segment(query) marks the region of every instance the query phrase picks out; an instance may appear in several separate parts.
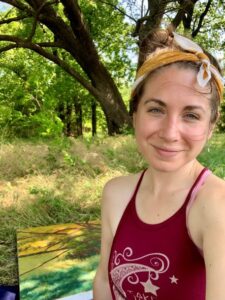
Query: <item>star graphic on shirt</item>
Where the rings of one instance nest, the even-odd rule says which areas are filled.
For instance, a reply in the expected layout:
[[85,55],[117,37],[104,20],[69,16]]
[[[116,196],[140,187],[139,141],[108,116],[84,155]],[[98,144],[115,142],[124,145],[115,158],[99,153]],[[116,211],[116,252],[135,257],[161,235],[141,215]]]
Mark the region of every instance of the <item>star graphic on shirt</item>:
[[151,281],[150,280],[149,278],[146,282],[140,282],[144,287],[146,293],[150,292],[152,294],[156,296],[157,296],[157,290],[160,288],[157,286],[153,285]]
[[173,283],[177,284],[178,278],[177,278],[173,275],[174,276],[170,277],[171,283],[172,285]]

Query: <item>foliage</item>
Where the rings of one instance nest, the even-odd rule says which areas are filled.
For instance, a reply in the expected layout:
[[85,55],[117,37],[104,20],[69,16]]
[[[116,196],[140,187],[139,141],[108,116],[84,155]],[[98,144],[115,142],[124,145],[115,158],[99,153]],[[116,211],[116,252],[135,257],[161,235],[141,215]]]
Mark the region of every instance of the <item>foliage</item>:
[[[132,135],[129,136],[120,136],[112,138],[106,137],[83,140],[81,139],[75,140],[70,138],[26,143],[22,141],[15,141],[1,146],[1,161],[0,168],[1,180],[0,203],[1,207],[0,214],[0,263],[0,284],[15,284],[17,280],[16,243],[16,229],[62,223],[85,222],[91,220],[100,220],[100,199],[103,186],[112,177],[138,172],[146,167],[146,164],[138,153]],[[224,148],[224,135],[216,134],[206,147],[204,151],[199,158],[202,163],[207,166],[217,175],[225,179],[225,161]]]
[[[62,134],[62,120],[58,119],[59,114],[58,107],[60,106],[65,108],[78,102],[82,105],[83,115],[83,125],[84,129],[90,131],[91,125],[91,106],[93,102],[93,97],[70,76],[63,71],[61,67],[57,67],[51,62],[45,60],[33,52],[28,50],[18,49],[15,51],[3,52],[0,57],[1,79],[4,83],[0,92],[0,122],[6,133],[9,134],[22,137],[31,136],[53,136]],[[98,48],[100,57],[110,71],[118,86],[124,88],[124,83],[125,77],[127,82],[133,77],[134,73],[135,64],[133,64],[127,49],[134,46],[132,39],[129,33],[130,29],[130,25],[124,22],[124,17],[107,5],[97,4],[93,2],[81,1],[81,7],[86,20],[87,25],[94,42]],[[1,34],[14,35],[20,38],[26,38],[30,33],[33,24],[32,18],[26,18],[20,22],[10,22],[5,24],[1,24]],[[51,40],[55,38],[51,31],[45,25],[37,23],[33,38],[33,42],[38,43],[44,39]],[[67,50],[67,52],[60,48],[52,49],[54,55],[58,57],[79,72],[83,73],[81,68]],[[106,129],[106,124],[102,110],[97,105],[97,117],[99,129],[105,131]],[[13,8],[6,12],[0,12],[1,19],[20,17],[20,13]],[[69,25],[63,11],[63,6],[60,4],[53,7],[60,17]],[[73,130],[74,130],[76,116],[72,113],[70,122]],[[5,45],[5,41],[0,44]]]
[[25,137],[40,136],[55,136],[61,134],[62,130],[62,123],[57,116],[55,109],[57,102],[53,95],[49,95],[49,90],[54,81],[54,72],[55,66],[31,52],[26,52],[22,49],[18,50],[20,51],[7,53],[7,55],[2,56],[0,60],[0,64],[2,68],[1,77],[1,81],[5,83],[0,86],[0,124],[2,128],[7,128],[10,135]]
[[[103,3],[100,1],[86,1],[84,0],[80,2],[81,9],[93,39],[97,45],[98,51],[107,68],[111,73],[118,86],[124,88],[126,84],[133,80],[136,67],[136,61],[131,59],[131,55],[138,51],[137,46],[134,42],[131,33],[134,27],[128,21],[124,19],[124,15],[120,13],[111,6]],[[116,5],[118,1],[112,1]]]
[[[0,76],[3,83],[0,92],[0,124],[5,130],[6,134],[21,136],[49,136],[59,135],[66,132],[66,118],[70,120],[70,127],[75,131],[76,116],[73,111],[69,117],[61,118],[59,111],[59,106],[68,108],[76,102],[82,105],[83,115],[83,128],[90,132],[92,111],[91,107],[94,100],[98,104],[97,115],[100,130],[106,132],[106,127],[113,132],[116,128],[110,128],[110,124],[120,128],[121,133],[124,125],[129,127],[131,123],[126,110],[120,98],[121,91],[129,87],[134,78],[137,60],[137,53],[145,50],[141,48],[142,41],[155,26],[164,27],[171,23],[180,32],[192,36],[208,50],[220,57],[224,57],[224,38],[223,31],[225,19],[223,14],[224,8],[223,2],[218,0],[213,1],[213,6],[211,0],[195,1],[158,1],[116,0],[70,1],[59,2],[37,7],[41,3],[20,1],[17,7],[13,1],[2,1],[13,5],[6,11],[0,12],[1,25],[0,52]],[[122,115],[117,119],[118,115],[113,108],[109,109],[112,102],[117,104]],[[97,65],[96,71],[103,67],[102,75],[92,73]],[[11,50],[20,47],[33,50],[31,51],[19,49]],[[84,22],[79,27],[79,16]],[[70,3],[73,7],[74,15],[69,7]],[[57,26],[57,31],[52,24],[53,20]],[[104,76],[106,79],[105,84],[101,84]],[[224,120],[223,107],[222,112],[222,124]],[[69,31],[70,38],[65,39]],[[37,19],[32,18],[36,13]],[[129,104],[125,100],[126,108]],[[34,52],[39,53],[39,58]],[[82,33],[82,39],[78,38]],[[109,71],[111,76],[107,77]]]

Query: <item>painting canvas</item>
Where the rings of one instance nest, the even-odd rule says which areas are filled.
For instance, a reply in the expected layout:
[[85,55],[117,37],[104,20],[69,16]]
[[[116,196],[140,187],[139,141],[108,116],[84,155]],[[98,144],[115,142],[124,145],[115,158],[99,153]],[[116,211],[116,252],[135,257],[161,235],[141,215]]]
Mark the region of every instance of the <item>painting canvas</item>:
[[99,260],[100,238],[100,224],[96,222],[87,222],[89,223],[65,224],[60,224],[42,227],[36,227],[17,230],[17,243],[19,271],[20,300],[51,300],[55,299],[72,300],[92,300],[92,283]]

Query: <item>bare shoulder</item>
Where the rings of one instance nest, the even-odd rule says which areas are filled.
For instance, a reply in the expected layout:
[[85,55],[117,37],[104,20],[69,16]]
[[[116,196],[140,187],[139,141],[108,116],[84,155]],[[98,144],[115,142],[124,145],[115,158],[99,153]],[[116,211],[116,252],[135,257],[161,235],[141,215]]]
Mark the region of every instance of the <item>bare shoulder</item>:
[[106,196],[107,200],[111,201],[110,200],[112,197],[116,202],[116,199],[122,199],[132,193],[134,188],[135,188],[140,175],[140,173],[136,174],[133,174],[125,176],[116,177],[108,181],[105,185],[103,191],[103,196]]
[[207,280],[206,291],[207,299],[224,299],[225,288],[224,284],[225,268],[225,196],[225,181],[219,178],[214,175],[211,175],[202,190],[202,194],[201,203],[202,208],[200,218],[201,218],[202,242],[202,247],[205,264],[206,268]]
[[193,240],[199,248],[203,249],[203,241],[205,237],[210,231],[214,232],[218,232],[218,228],[214,226],[225,227],[225,181],[221,179],[213,174],[210,174],[206,180],[205,184],[204,184],[199,192],[190,210],[189,216],[187,222],[187,224]]
[[220,217],[222,222],[222,219],[225,225],[225,181],[222,179],[213,174],[211,174],[208,178],[206,183],[205,185],[202,189],[199,195],[199,210],[202,218],[203,224],[208,222],[213,224],[216,220],[219,221]]
[[141,173],[137,173],[132,175],[122,176],[114,178],[107,182],[103,190],[102,202],[102,206],[104,209],[109,219],[113,234],[115,234],[118,224],[126,207],[128,204],[133,194],[138,181],[140,177]]
[[224,180],[213,174],[212,174],[208,177],[207,182],[207,184],[205,184],[205,188],[202,189],[201,198],[203,197],[205,202],[205,204],[209,205],[209,206],[221,203],[221,204],[225,202],[225,180]]

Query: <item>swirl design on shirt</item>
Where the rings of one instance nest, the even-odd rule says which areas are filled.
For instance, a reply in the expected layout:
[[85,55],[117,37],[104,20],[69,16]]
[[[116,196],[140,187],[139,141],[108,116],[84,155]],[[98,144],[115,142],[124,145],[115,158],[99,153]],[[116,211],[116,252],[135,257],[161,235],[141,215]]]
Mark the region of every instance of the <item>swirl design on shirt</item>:
[[[122,253],[114,252],[112,264],[112,268],[110,273],[114,285],[121,294],[122,296],[126,298],[126,293],[123,288],[123,283],[125,279],[132,285],[140,284],[144,285],[140,280],[138,274],[144,272],[148,274],[148,290],[145,291],[156,295],[156,291],[160,288],[153,285],[151,280],[157,280],[161,274],[167,271],[169,267],[170,262],[167,256],[161,253],[150,253],[140,257],[134,257],[132,247],[126,247]],[[146,258],[148,263],[146,265]]]

